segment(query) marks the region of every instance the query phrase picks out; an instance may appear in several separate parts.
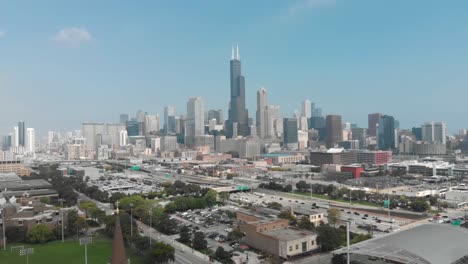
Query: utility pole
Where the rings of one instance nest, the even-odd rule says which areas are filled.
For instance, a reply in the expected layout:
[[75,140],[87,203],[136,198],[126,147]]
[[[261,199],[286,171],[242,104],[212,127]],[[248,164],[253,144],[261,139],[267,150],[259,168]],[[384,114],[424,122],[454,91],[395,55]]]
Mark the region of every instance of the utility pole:
[[63,199],[61,198],[59,199],[61,206],[60,211],[62,214],[62,242],[63,244],[65,242],[65,238],[63,230],[64,229],[63,227],[65,223],[63,221],[63,213],[64,215],[63,208]]
[[133,207],[133,203],[130,203],[129,206],[130,206],[131,216],[130,220],[131,230],[131,236],[133,239],[133,215],[132,211]]

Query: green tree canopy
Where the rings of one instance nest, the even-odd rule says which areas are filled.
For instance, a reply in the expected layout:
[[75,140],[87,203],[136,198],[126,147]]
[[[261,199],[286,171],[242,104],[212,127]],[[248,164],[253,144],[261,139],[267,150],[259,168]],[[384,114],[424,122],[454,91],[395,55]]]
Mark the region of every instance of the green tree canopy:
[[29,242],[32,243],[44,243],[53,239],[55,237],[54,236],[51,230],[46,226],[42,224],[37,224],[39,225],[34,226],[29,232],[27,236]]

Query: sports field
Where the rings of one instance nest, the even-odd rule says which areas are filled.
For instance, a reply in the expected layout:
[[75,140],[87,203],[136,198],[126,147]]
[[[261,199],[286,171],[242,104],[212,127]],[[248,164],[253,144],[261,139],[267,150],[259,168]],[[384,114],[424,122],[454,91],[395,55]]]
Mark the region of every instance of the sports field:
[[[17,264],[26,263],[26,256],[19,256],[19,249],[11,251],[11,246],[23,245],[27,248],[34,248],[34,254],[29,256],[29,264],[81,264],[85,263],[85,251],[84,246],[80,246],[78,241],[68,240],[63,243],[60,241],[56,241],[43,244],[16,244],[8,245],[6,252],[1,247],[0,254],[0,264]],[[112,246],[112,241],[102,237],[95,237],[92,244],[89,244],[87,249],[88,253],[88,264],[108,264],[110,259]],[[135,257],[131,256],[131,264],[142,264],[141,260]]]

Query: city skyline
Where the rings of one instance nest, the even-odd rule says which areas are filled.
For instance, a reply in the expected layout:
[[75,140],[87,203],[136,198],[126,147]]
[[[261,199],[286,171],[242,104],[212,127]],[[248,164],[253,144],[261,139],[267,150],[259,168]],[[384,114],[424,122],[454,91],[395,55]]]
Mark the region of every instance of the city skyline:
[[[162,11],[182,16],[186,14],[180,3],[166,4],[157,3],[149,4],[148,11],[139,5],[122,16],[119,23],[108,25],[92,15],[105,14],[104,3],[85,2],[73,5],[56,3],[46,10],[39,8],[29,8],[22,14],[22,5],[1,4],[0,39],[2,62],[0,66],[0,88],[4,96],[0,111],[8,113],[0,125],[0,134],[8,134],[18,120],[25,120],[36,129],[38,135],[45,135],[48,130],[63,131],[78,129],[82,122],[117,122],[119,113],[132,113],[138,109],[163,116],[163,107],[173,105],[178,113],[182,113],[187,99],[192,96],[202,96],[206,109],[221,109],[228,114],[229,76],[227,69],[231,46],[239,43],[243,56],[243,74],[246,78],[246,105],[251,117],[255,116],[257,91],[262,85],[268,90],[270,103],[281,107],[283,117],[291,117],[295,109],[300,110],[302,100],[309,99],[326,114],[341,114],[343,121],[366,126],[368,114],[376,112],[392,115],[399,120],[403,129],[429,122],[441,121],[446,123],[450,134],[465,126],[463,102],[468,81],[463,78],[464,58],[468,51],[463,45],[464,25],[468,24],[462,12],[467,3],[460,2],[438,9],[437,1],[427,1],[417,15],[418,23],[410,23],[409,29],[401,26],[414,20],[413,13],[408,11],[418,4],[399,1],[378,4],[367,1],[353,3],[324,1],[274,1],[268,8],[261,3],[255,3],[251,10],[245,11],[245,21],[238,21],[237,26],[225,25],[196,30],[200,22],[188,26],[188,21],[200,16],[194,13],[177,23]],[[245,3],[227,4],[208,2],[198,7],[187,4],[204,14],[206,24],[223,18],[233,19],[237,10],[244,10]],[[27,19],[20,21],[24,16],[31,16],[32,9],[42,18],[55,11],[63,15],[58,18],[39,19],[33,26],[34,34],[30,34]],[[363,7],[376,12],[347,25],[347,21],[363,14],[358,8]],[[394,25],[387,9],[400,10],[403,6],[400,16],[401,21]],[[150,10],[161,16],[157,19],[149,19],[146,24],[134,18],[137,13],[148,19]],[[72,15],[76,9],[85,10],[96,7],[91,14]],[[352,36],[346,31],[352,26],[359,26],[363,30]],[[366,24],[374,20],[380,23],[385,32],[381,34],[376,26]],[[293,6],[311,2],[322,3],[298,9]],[[260,16],[252,11],[263,7],[266,15]],[[163,39],[157,37],[173,31],[173,38]],[[131,45],[117,45],[119,39],[128,40]],[[173,44],[178,37],[182,37],[186,44]],[[166,28],[156,26],[165,22],[175,22]],[[289,41],[282,41],[278,34],[287,34]],[[122,55],[121,61],[110,59],[117,53]],[[194,29],[193,34],[181,29],[187,26]],[[129,6],[116,4],[113,9],[123,9]],[[333,38],[330,33],[342,33]],[[441,102],[439,98],[451,98]],[[450,15],[451,20],[442,20]],[[37,3],[26,3],[33,7]],[[197,61],[196,67],[190,61]]]

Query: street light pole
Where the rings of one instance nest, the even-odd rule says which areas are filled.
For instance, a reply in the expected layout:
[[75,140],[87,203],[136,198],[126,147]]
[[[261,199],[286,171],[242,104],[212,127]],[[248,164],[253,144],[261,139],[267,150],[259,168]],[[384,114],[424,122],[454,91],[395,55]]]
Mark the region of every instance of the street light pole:
[[152,241],[152,237],[151,239],[152,231],[152,208],[151,206],[149,211],[150,215],[150,221],[149,240],[150,247],[151,249]]
[[85,247],[85,264],[87,264],[88,263],[87,258],[87,244],[93,243],[92,242],[92,237],[82,237],[84,238],[80,238],[79,241],[80,245],[84,245]]
[[350,222],[348,221],[346,222],[347,234],[347,264],[350,264]]
[[3,240],[3,247],[6,252],[6,237],[5,232],[6,234],[5,229],[6,229],[5,214],[5,210],[3,209],[1,210],[0,211],[2,215],[2,224]]
[[29,255],[34,253],[34,248],[27,248],[25,249],[21,249],[20,252],[20,256],[26,256],[27,262],[27,264],[29,264]]
[[351,195],[351,191],[353,190],[349,189],[349,210],[351,210],[351,197],[352,199]]

